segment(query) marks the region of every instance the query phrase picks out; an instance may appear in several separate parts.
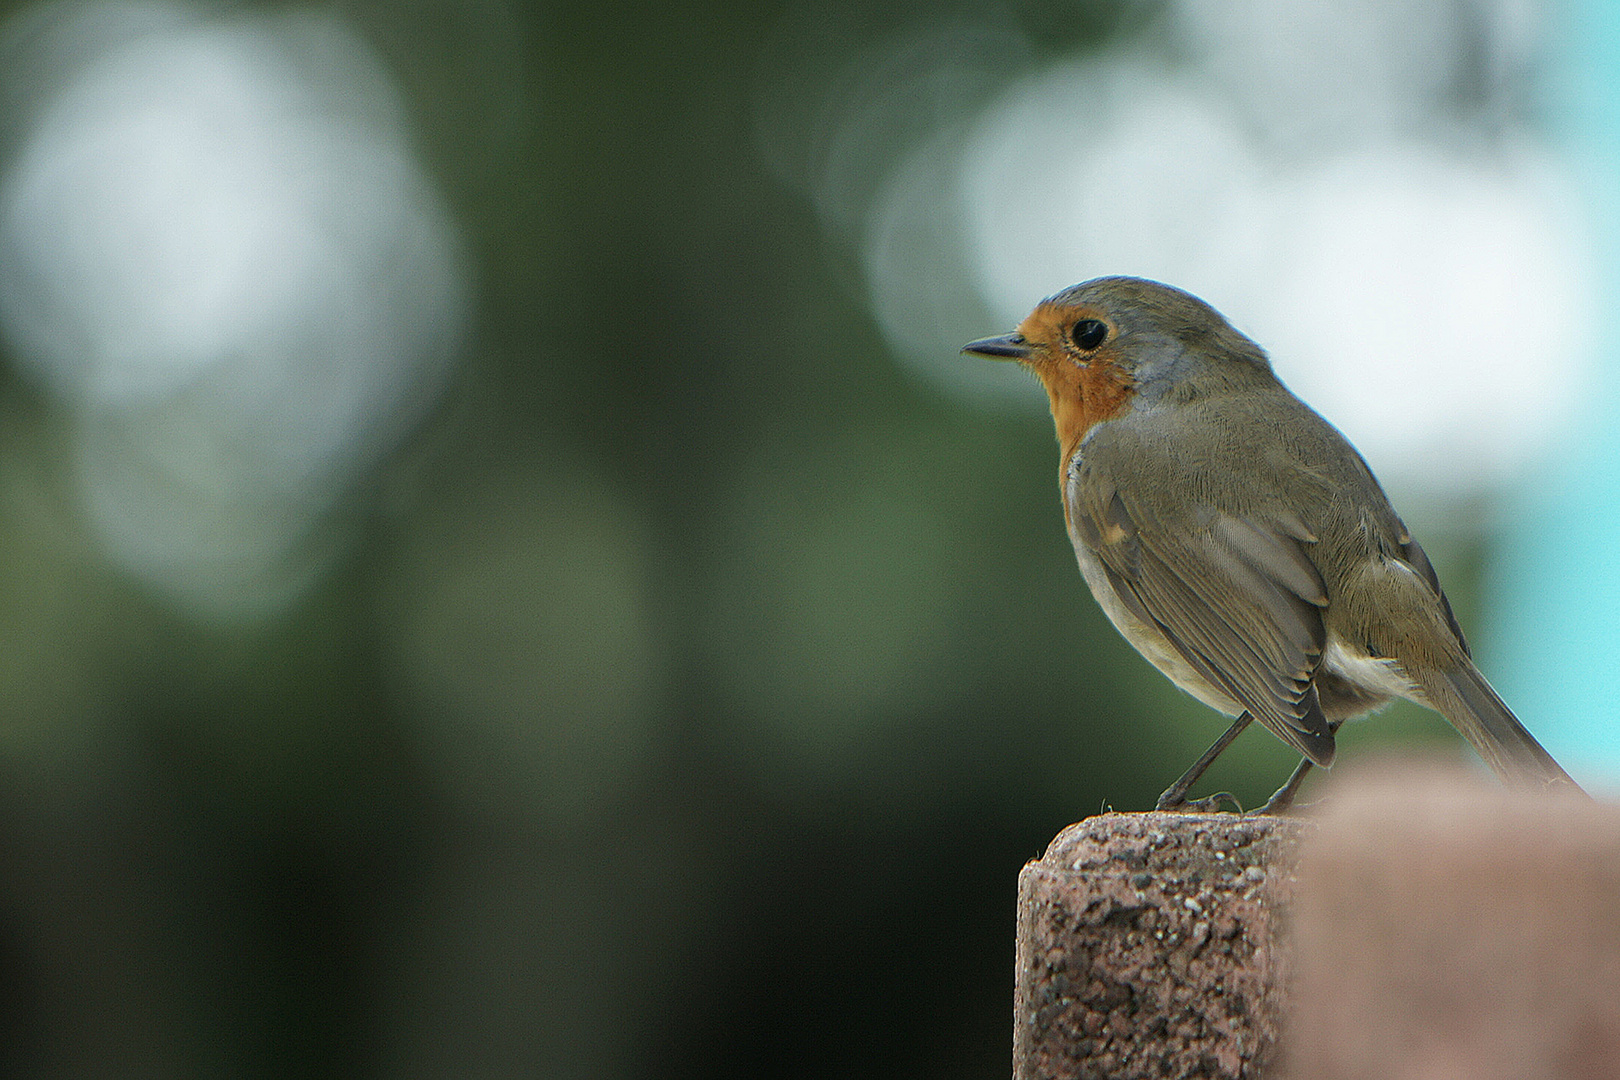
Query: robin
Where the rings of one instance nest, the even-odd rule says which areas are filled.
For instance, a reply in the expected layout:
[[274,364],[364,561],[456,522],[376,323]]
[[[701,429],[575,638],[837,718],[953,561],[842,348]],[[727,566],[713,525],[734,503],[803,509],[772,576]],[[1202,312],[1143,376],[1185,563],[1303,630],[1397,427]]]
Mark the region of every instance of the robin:
[[1236,719],[1224,735],[1159,799],[1158,809],[1211,809],[1214,798],[1189,803],[1187,793],[1218,754],[1255,719],[1302,754],[1302,763],[1260,812],[1287,809],[1311,767],[1332,765],[1338,726],[1402,697],[1439,711],[1506,782],[1523,785],[1576,785],[1511,712],[1479,672],[1429,559],[1401,521],[1363,459],[1339,432],[1279,383],[1263,350],[1202,300],[1164,283],[1108,276],[1074,286],[1040,303],[1013,333],[970,342],[962,352],[1018,362],[1038,376],[1047,392],[1061,450],[1060,483],[1067,527],[1085,580],[1111,622],[1146,659],[1198,700]]

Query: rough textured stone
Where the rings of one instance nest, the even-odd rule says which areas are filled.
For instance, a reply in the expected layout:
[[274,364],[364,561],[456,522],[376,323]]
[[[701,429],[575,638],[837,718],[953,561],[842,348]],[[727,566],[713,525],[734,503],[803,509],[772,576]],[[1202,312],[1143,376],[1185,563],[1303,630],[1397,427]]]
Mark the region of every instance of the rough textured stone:
[[1313,827],[1299,819],[1242,817],[1223,814],[1104,814],[1068,827],[1020,875],[1014,1074],[1020,1080],[1043,1078],[1250,1078],[1262,1076],[1277,1046],[1283,985],[1289,976],[1278,912],[1291,895],[1298,840]]

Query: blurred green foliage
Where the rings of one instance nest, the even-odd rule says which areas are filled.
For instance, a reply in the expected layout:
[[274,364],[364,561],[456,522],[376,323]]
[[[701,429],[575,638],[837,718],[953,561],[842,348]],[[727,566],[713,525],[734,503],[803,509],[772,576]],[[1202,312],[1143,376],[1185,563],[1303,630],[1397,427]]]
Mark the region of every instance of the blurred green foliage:
[[[762,57],[787,5],[352,0],[339,6],[396,72],[417,121],[419,147],[466,232],[478,285],[477,336],[448,400],[331,527],[349,555],[302,604],[261,626],[191,624],[105,567],[77,515],[59,414],[14,377],[0,397],[0,625],[0,1066],[13,1075],[724,1077],[983,1076],[1006,1070],[1015,873],[1061,826],[1103,808],[1144,809],[1225,723],[1167,685],[1111,631],[1084,590],[1062,527],[1050,424],[1033,383],[1026,411],[979,411],[908,380],[873,330],[854,262],[802,195],[771,174],[754,140]],[[1153,5],[1029,3],[1001,12],[1034,45],[1007,68],[1145,33]],[[923,2],[816,7],[824,67],[962,12]],[[1294,764],[1285,747],[1256,731],[1210,777],[1254,805]],[[1444,729],[1404,713],[1384,733],[1442,741]],[[1371,726],[1345,739],[1353,754],[1378,737]]]

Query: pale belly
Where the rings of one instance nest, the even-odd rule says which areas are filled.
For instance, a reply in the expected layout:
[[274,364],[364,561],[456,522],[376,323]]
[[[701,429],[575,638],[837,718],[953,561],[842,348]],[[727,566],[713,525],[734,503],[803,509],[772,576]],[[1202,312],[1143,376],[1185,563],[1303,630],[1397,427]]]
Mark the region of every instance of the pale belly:
[[1095,599],[1115,628],[1151,663],[1180,688],[1211,708],[1233,717],[1244,710],[1239,704],[1223,691],[1210,683],[1189,664],[1158,628],[1142,621],[1116,594],[1097,556],[1083,544],[1076,544],[1075,548],[1082,574]]

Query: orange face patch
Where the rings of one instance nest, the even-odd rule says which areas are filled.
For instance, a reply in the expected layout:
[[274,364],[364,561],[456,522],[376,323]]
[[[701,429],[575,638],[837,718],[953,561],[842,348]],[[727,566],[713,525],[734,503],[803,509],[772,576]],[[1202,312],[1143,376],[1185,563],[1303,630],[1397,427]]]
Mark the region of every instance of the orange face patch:
[[1030,356],[1023,362],[1039,377],[1048,394],[1061,451],[1060,478],[1085,434],[1095,424],[1122,414],[1134,393],[1134,381],[1116,364],[1111,339],[1089,353],[1076,347],[1070,336],[1075,324],[1086,319],[1108,320],[1102,312],[1087,306],[1056,306],[1042,304],[1019,325],[1018,332],[1033,346]]

